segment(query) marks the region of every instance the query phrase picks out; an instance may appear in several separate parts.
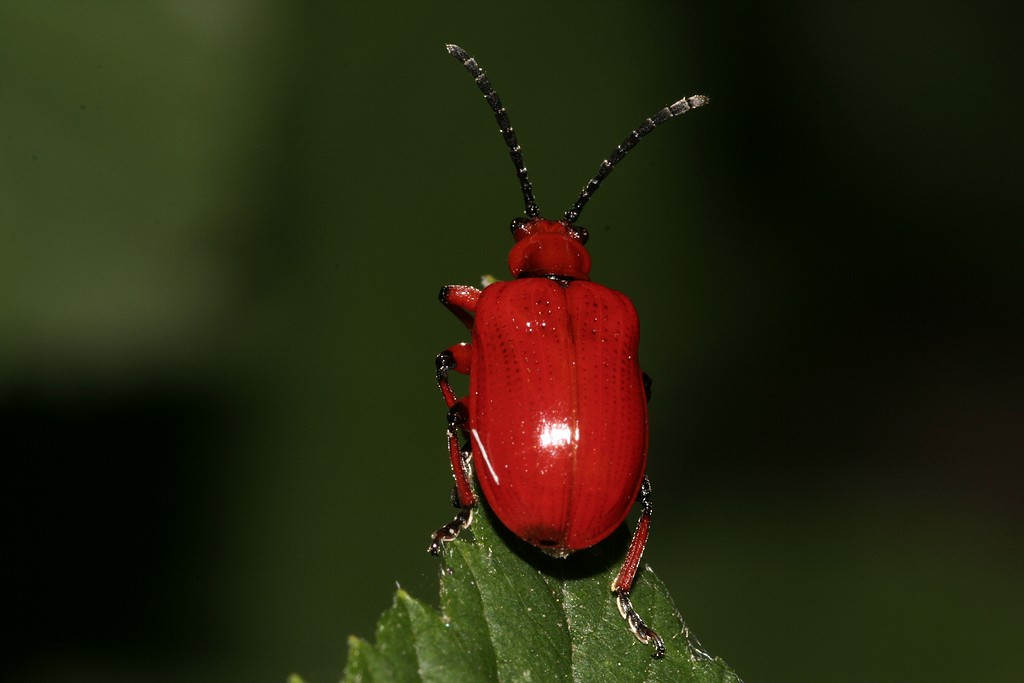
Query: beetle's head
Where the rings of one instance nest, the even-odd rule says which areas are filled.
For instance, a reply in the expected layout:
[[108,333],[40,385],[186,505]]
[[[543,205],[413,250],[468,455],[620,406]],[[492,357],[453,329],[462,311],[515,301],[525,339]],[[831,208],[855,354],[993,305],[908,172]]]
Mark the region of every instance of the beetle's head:
[[551,276],[589,281],[590,257],[584,245],[588,238],[586,229],[568,222],[538,218],[517,218],[512,221],[511,230],[516,242],[509,255],[509,265],[514,277],[538,277]]

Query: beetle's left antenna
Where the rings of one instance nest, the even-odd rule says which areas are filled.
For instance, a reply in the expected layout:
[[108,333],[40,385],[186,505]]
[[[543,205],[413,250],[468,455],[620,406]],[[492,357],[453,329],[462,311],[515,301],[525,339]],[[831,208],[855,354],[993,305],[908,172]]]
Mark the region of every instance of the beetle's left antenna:
[[485,73],[468,53],[457,45],[449,44],[445,46],[449,53],[463,65],[471,75],[493,111],[501,133],[509,150],[520,184],[524,199],[526,215],[530,218],[535,218],[539,216],[539,209],[536,202],[524,163],[521,149],[517,141],[514,130],[510,124],[508,114],[499,97],[493,88]]
[[601,165],[597,173],[584,187],[579,197],[575,203],[564,215],[564,220],[570,224],[574,224],[585,205],[604,179],[631,149],[645,136],[665,121],[708,103],[710,99],[702,94],[684,98],[669,106],[664,108],[646,120],[623,141]]

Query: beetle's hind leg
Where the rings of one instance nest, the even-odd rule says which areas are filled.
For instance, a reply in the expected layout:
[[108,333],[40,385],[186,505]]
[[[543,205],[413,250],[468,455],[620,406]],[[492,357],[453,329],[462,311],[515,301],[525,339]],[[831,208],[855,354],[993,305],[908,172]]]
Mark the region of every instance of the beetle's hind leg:
[[633,607],[629,596],[649,534],[652,512],[651,499],[651,486],[649,480],[645,474],[638,497],[642,510],[639,520],[622,567],[611,587],[619,612],[626,621],[631,631],[642,643],[653,646],[652,658],[662,658],[665,654],[665,647],[663,638],[647,625]]
[[455,397],[448,379],[448,373],[453,370],[467,372],[469,367],[469,344],[458,344],[442,352],[436,358],[436,371],[438,384],[449,408],[447,434],[451,464],[455,482],[452,494],[453,506],[462,508],[453,520],[436,531],[432,536],[432,541],[427,551],[435,555],[439,554],[444,543],[455,539],[461,530],[470,525],[472,521],[472,510],[477,502],[470,483],[471,473],[471,447],[468,441],[460,447],[459,442],[459,433],[463,432],[468,420],[468,409],[463,401]]
[[440,553],[444,543],[455,539],[462,530],[470,525],[472,521],[472,507],[463,507],[453,520],[436,531],[432,536],[432,541],[428,549],[429,553],[436,556]]

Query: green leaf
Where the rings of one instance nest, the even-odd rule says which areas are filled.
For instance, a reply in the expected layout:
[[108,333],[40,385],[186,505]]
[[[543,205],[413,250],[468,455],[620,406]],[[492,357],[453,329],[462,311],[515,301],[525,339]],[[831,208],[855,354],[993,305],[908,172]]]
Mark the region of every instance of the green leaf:
[[662,582],[646,566],[638,576],[631,596],[638,613],[666,640],[666,657],[657,661],[651,657],[652,648],[634,639],[613,603],[610,587],[630,541],[624,528],[596,547],[561,560],[549,557],[493,525],[488,511],[478,508],[471,528],[445,547],[441,573],[440,612],[397,590],[393,605],[380,617],[374,645],[354,637],[349,640],[349,657],[344,678],[345,683],[521,681],[739,682],[739,678],[719,659],[706,655],[687,629]]

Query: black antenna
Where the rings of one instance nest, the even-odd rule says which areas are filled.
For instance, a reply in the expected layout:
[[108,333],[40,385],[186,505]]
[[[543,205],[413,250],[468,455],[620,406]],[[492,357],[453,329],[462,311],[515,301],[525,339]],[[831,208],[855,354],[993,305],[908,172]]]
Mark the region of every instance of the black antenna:
[[517,142],[516,136],[500,98],[493,88],[484,72],[473,58],[469,56],[467,52],[457,45],[447,44],[447,51],[464,66],[471,75],[493,111],[501,133],[509,150],[523,194],[526,215],[531,219],[538,217],[539,211],[525,167],[521,149]]
[[575,203],[564,215],[564,220],[570,224],[574,224],[583,208],[603,181],[630,150],[645,136],[665,121],[708,103],[710,99],[702,95],[696,95],[682,99],[671,105],[662,109],[653,116],[647,119],[624,140],[600,166],[596,175],[584,187],[579,197]]

